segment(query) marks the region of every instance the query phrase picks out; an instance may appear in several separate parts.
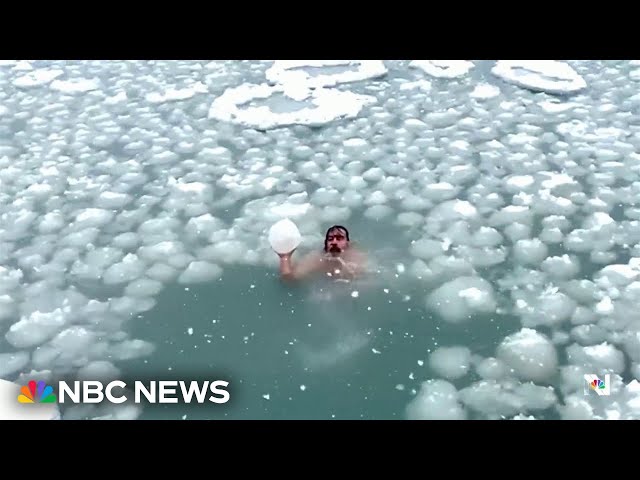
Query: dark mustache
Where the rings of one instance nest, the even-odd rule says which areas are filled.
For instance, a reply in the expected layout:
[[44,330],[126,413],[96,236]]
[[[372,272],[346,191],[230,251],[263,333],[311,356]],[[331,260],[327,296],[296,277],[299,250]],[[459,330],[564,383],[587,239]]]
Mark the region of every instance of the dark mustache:
[[331,246],[329,250],[329,251],[334,252],[339,252],[340,250],[340,248],[336,246]]

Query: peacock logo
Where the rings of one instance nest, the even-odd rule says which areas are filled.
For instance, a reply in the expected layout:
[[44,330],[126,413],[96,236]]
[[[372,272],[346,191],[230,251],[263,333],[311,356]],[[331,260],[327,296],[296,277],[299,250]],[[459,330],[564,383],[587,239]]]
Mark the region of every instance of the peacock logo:
[[53,392],[53,388],[41,380],[37,382],[33,380],[29,381],[27,386],[22,386],[21,392],[18,396],[18,403],[57,403],[56,395]]
[[584,395],[587,395],[595,393],[600,396],[609,396],[611,392],[610,374],[605,374],[603,381],[598,375],[592,374],[584,374]]

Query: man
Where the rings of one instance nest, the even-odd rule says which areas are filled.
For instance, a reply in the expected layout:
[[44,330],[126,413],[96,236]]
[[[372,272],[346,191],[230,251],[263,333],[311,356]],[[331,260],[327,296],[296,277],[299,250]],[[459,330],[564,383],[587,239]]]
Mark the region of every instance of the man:
[[334,225],[328,229],[325,236],[323,252],[312,252],[295,265],[292,264],[291,257],[295,250],[286,254],[278,254],[280,258],[280,273],[282,278],[286,280],[299,280],[316,274],[323,273],[330,278],[338,280],[347,280],[355,278],[364,273],[366,260],[364,254],[351,245],[348,229],[340,225]]

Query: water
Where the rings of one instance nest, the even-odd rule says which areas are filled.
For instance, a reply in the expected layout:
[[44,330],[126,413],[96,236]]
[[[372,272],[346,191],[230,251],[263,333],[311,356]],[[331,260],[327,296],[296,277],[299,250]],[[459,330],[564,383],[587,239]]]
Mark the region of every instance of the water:
[[[499,77],[493,61],[424,65],[395,61],[286,67],[272,62],[9,62],[0,66],[0,197],[2,269],[0,273],[0,356],[0,377],[23,384],[30,379],[88,378],[92,379],[229,381],[230,400],[223,404],[61,406],[64,418],[214,419],[607,418],[639,418],[636,390],[627,386],[640,372],[640,325],[632,314],[638,299],[640,229],[634,210],[640,190],[640,132],[637,127],[637,62],[520,63]],[[324,231],[334,223],[348,226],[353,243],[369,255],[371,270],[365,279],[343,284],[323,277],[288,285],[278,276],[278,258],[266,242],[269,226],[289,215],[304,235],[294,259],[322,246]],[[583,374],[611,375],[612,396],[583,392]],[[541,239],[535,250],[518,240]]]
[[356,286],[319,281],[307,286],[289,287],[281,284],[272,270],[239,268],[229,271],[216,283],[188,289],[177,287],[166,290],[155,309],[135,320],[132,330],[134,336],[150,340],[159,348],[144,362],[134,361],[124,369],[143,379],[170,378],[229,379],[231,400],[227,406],[175,406],[151,408],[141,418],[233,418],[390,419],[403,417],[403,410],[421,383],[432,376],[428,364],[420,365],[436,347],[446,345],[473,344],[475,353],[490,353],[502,333],[517,326],[513,319],[503,319],[498,327],[488,318],[475,320],[485,328],[452,327],[430,314],[416,300],[406,300],[405,296],[420,293],[409,290],[394,290],[391,282],[358,288],[358,297],[350,296]]

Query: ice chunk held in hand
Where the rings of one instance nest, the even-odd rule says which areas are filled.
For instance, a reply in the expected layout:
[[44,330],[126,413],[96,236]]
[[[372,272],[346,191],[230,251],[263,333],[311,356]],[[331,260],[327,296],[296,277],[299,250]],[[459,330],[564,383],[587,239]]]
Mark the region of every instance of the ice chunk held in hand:
[[283,219],[273,224],[269,231],[268,238],[270,244],[274,251],[280,254],[289,253],[299,246],[302,239],[301,235],[295,223],[288,219]]

